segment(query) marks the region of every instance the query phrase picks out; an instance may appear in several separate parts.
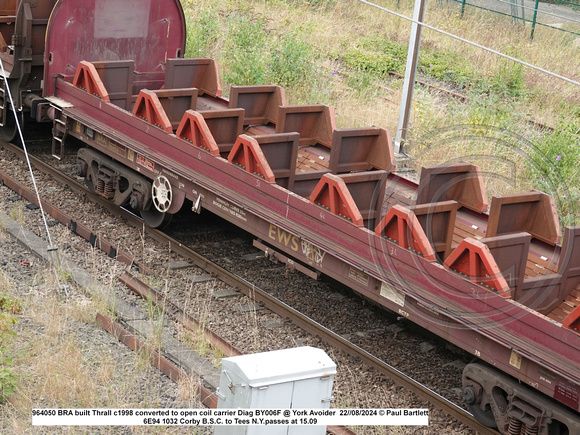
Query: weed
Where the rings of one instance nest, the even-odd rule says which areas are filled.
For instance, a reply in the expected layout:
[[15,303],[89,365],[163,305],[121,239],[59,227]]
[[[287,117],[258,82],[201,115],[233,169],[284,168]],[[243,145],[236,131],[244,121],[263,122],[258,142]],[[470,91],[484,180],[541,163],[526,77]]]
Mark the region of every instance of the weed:
[[19,314],[22,310],[22,304],[17,300],[13,299],[2,293],[0,293],[0,310],[6,312],[14,314]]
[[302,85],[310,81],[314,72],[312,60],[312,46],[299,36],[299,32],[297,31],[291,34],[282,36],[280,39],[279,46],[274,49],[271,54],[270,71],[270,76],[273,82],[282,86],[295,86]]
[[157,305],[149,295],[146,299],[146,305],[147,311],[149,318],[153,320],[157,320],[163,316],[163,313],[162,308]]
[[356,70],[370,73],[378,77],[384,77],[391,71],[399,73],[404,73],[406,63],[407,49],[404,44],[394,43],[384,39],[376,38],[362,38],[356,46],[346,47],[344,53],[338,56],[343,61],[345,65]]
[[13,328],[18,323],[18,319],[13,315],[22,311],[22,305],[17,301],[9,298],[3,294],[0,297],[0,389],[0,402],[5,401],[7,397],[14,392],[18,382],[18,378],[14,372],[13,363],[8,346],[16,335]]
[[204,8],[197,12],[195,18],[188,14],[187,27],[189,31],[187,35],[187,57],[210,57],[214,47],[217,45],[220,33],[220,23],[216,12],[211,8]]
[[268,70],[268,60],[266,23],[264,19],[243,11],[239,11],[228,15],[227,26],[228,41],[225,55],[228,68],[224,72],[223,76],[227,83],[240,85],[265,84]]
[[22,225],[23,223],[24,225],[24,209],[22,205],[23,204],[17,204],[12,207],[10,211],[10,218],[15,221]]
[[548,133],[534,141],[537,151],[533,157],[534,164],[528,166],[530,176],[534,179],[535,184],[542,190],[555,192],[554,197],[559,211],[559,215],[563,225],[574,225],[580,216],[578,206],[580,199],[580,169],[578,165],[578,148],[580,144],[580,122],[566,121],[561,121],[557,129]]
[[337,3],[338,0],[284,0],[287,4],[293,7],[303,5],[307,5],[314,9],[325,9],[334,7]]
[[420,55],[420,64],[419,71],[438,80],[450,83],[459,88],[465,88],[469,82],[473,82],[477,75],[472,65],[462,54],[436,50],[432,47],[427,46],[422,49]]

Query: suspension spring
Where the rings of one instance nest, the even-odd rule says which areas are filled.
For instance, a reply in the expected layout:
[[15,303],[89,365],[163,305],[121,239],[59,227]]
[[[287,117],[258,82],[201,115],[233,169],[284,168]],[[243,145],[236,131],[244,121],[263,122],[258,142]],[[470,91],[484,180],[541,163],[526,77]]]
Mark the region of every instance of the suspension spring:
[[104,192],[104,196],[109,199],[113,198],[114,194],[114,190],[113,183],[111,182],[107,182],[106,184],[105,182]]
[[508,429],[508,434],[511,435],[520,435],[522,427],[522,422],[514,417],[510,417]]
[[105,183],[103,179],[97,178],[97,184],[95,187],[96,192],[97,192],[100,194],[104,194],[105,188]]
[[535,435],[538,433],[538,429],[537,427],[533,427],[527,426],[525,428],[525,435]]

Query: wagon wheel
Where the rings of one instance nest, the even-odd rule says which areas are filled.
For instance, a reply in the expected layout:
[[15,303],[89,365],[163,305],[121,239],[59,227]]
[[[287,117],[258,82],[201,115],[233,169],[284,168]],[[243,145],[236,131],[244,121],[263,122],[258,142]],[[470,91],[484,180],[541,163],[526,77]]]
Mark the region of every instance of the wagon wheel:
[[160,174],[154,181],[152,185],[152,200],[154,207],[150,207],[149,210],[142,210],[141,215],[148,225],[153,228],[159,228],[168,224],[172,215],[167,212],[171,206],[172,200],[172,188],[168,179],[164,176]]
[[169,224],[171,220],[173,215],[168,213],[159,212],[156,208],[152,207],[148,210],[141,210],[140,212],[141,216],[147,225],[153,228],[162,228]]
[[[5,107],[6,113],[6,120],[4,126],[0,127],[0,139],[1,139],[7,142],[12,142],[16,138],[18,130],[17,129],[16,118],[13,111]],[[21,117],[20,121],[23,119]]]
[[172,188],[170,183],[168,179],[164,176],[160,174],[154,181],[152,185],[152,195],[153,203],[155,207],[159,212],[164,213],[168,211],[171,205],[172,199]]
[[494,417],[493,412],[488,406],[484,411],[477,405],[468,405],[468,409],[479,422],[491,428],[497,428],[497,423]]

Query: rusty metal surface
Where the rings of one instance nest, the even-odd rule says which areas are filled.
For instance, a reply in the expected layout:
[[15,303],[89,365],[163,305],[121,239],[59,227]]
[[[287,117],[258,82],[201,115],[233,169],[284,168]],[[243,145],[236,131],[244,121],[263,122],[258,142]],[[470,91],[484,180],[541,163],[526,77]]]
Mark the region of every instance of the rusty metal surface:
[[73,75],[79,62],[83,60],[88,61],[135,60],[135,70],[140,72],[138,79],[147,84],[152,89],[160,89],[164,81],[161,68],[168,58],[176,58],[182,56],[185,50],[185,20],[179,0],[128,0],[121,2],[117,0],[84,0],[82,9],[78,7],[78,2],[71,0],[59,0],[55,6],[49,22],[47,32],[44,78],[44,95],[52,95],[55,89],[54,82],[58,75],[69,77]]
[[165,89],[196,88],[199,90],[199,95],[209,95],[213,97],[220,97],[222,93],[219,71],[216,60],[208,58],[193,59],[187,58],[175,58],[173,59],[167,59],[167,66],[165,78]]
[[[74,233],[85,239],[94,247],[100,249],[112,258],[116,258],[119,261],[130,266],[135,266],[143,273],[151,273],[151,270],[143,264],[124,251],[118,248],[106,239],[92,232],[90,228],[77,221],[46,200],[42,200],[42,205],[45,212],[67,227]],[[22,184],[0,170],[0,181],[6,186],[17,193],[23,198],[32,203],[38,205],[37,197],[33,192]],[[35,164],[40,163],[35,160]]]
[[227,357],[242,355],[242,353],[232,345],[211,331],[206,328],[190,316],[189,316],[180,308],[161,294],[150,287],[126,270],[118,279],[125,285],[137,293],[145,299],[150,300],[157,305],[161,306],[164,312],[184,325],[188,329],[197,333],[202,332],[204,337],[216,348],[220,350]]
[[534,237],[547,243],[555,244],[560,242],[561,232],[558,217],[554,200],[551,196],[539,191],[522,193],[492,197],[487,228],[487,238],[508,233],[523,232],[528,232]]
[[[459,419],[482,434],[491,433],[465,411],[428,389],[417,383],[399,371],[348,342],[341,337],[309,319],[282,302],[264,292],[242,278],[228,272],[216,264],[156,230],[148,229],[148,236],[169,245],[174,252],[189,260],[209,273],[218,277],[224,282],[238,289],[257,302],[262,303],[275,313],[288,318],[294,323],[315,335],[322,337],[330,344],[345,350],[355,356],[360,357],[363,361],[376,369],[400,385],[409,389],[455,418]],[[139,228],[143,228],[141,220],[121,209],[111,207],[109,203],[95,195],[89,195],[93,199],[121,215],[131,223]]]
[[354,171],[366,171],[374,169],[378,169],[390,171],[394,169],[395,165],[395,161],[393,149],[391,145],[392,141],[390,133],[385,129],[376,127],[368,128],[335,129],[333,133],[329,167],[332,173],[346,173]]
[[132,91],[133,77],[135,70],[135,62],[131,60],[126,61],[120,60],[115,60],[111,61],[92,62],[99,76],[109,95],[110,102],[126,110],[130,110],[132,103]]
[[[55,92],[76,107],[65,110],[69,120],[66,132],[80,139],[149,177],[160,171],[172,172],[182,196],[194,201],[204,199],[202,206],[264,239],[270,236],[272,227],[300,240],[306,248],[299,252],[279,237],[275,247],[348,285],[363,296],[399,313],[504,370],[508,373],[578,410],[580,402],[563,401],[561,392],[538,373],[545,368],[559,382],[568,382],[576,388],[580,387],[580,340],[574,332],[546,319],[530,308],[548,311],[570,296],[580,280],[577,264],[580,227],[567,229],[569,248],[563,248],[558,260],[558,272],[522,280],[518,277],[520,301],[544,298],[545,304],[524,306],[499,297],[508,293],[508,284],[490,249],[500,255],[503,246],[489,246],[475,239],[466,250],[466,240],[460,240],[459,251],[443,253],[452,267],[469,274],[472,281],[440,269],[438,262],[430,262],[391,240],[366,234],[341,216],[345,209],[352,222],[359,223],[360,204],[342,195],[343,208],[330,213],[257,178],[253,173],[239,173],[239,167],[207,155],[198,149],[195,158],[178,137],[168,138],[173,126],[164,118],[165,133],[103,101],[68,84],[78,60],[109,61],[108,53],[116,52],[115,59],[136,59],[138,74],[122,83],[127,104],[130,91],[147,87],[153,92],[179,76],[176,69],[167,78],[163,70],[168,58],[181,55],[184,43],[183,13],[178,1],[129,0],[121,5],[117,0],[86,0],[83,11],[75,11],[73,0],[59,0],[48,24],[44,94]],[[478,214],[488,208],[479,168],[468,163],[449,166],[425,168],[418,190],[417,203],[454,199]],[[488,224],[488,237],[523,230],[551,245],[551,252],[558,258],[559,248],[552,245],[559,237],[552,206],[544,200],[541,208],[529,201],[496,200]],[[319,105],[306,106],[283,106],[276,111],[275,131],[300,131],[300,144],[322,148],[329,154],[332,140],[328,136],[336,131],[331,107]],[[230,115],[237,109],[220,110],[217,119],[203,115],[225,158],[239,134],[244,114]],[[39,37],[24,32],[28,19],[17,21],[16,31],[29,41],[15,41],[15,46],[21,49],[32,40],[35,50],[44,50]],[[13,74],[28,74],[31,65],[24,50],[15,55]],[[340,192],[348,192],[343,181],[325,187],[329,192],[327,206],[335,204]],[[505,356],[513,347],[524,356],[527,364],[521,371]],[[310,193],[321,174],[305,174],[294,181],[307,181],[300,194]],[[383,293],[383,285],[392,287],[403,296],[403,305],[399,305]],[[453,326],[442,325],[423,313],[422,306],[448,321]],[[99,135],[102,144],[89,143],[83,136],[88,131]],[[18,15],[32,16],[31,3],[24,0]],[[536,240],[532,240],[528,262],[540,255]],[[511,209],[525,220],[506,219]],[[215,63],[208,63],[206,69],[215,69],[212,80],[219,76]],[[530,213],[543,215],[532,224],[527,218]],[[477,279],[485,274],[494,276],[490,281]],[[122,144],[111,143],[110,138],[123,138]],[[520,243],[519,254],[523,258],[525,245]],[[200,102],[210,108],[216,100]],[[472,219],[462,223],[477,228]],[[212,88],[203,77],[203,88]],[[479,284],[493,284],[495,291]],[[42,74],[30,74],[41,82]],[[164,115],[165,109],[158,103],[159,113]]]
[[[492,413],[501,433],[507,434],[510,417],[515,417],[527,426],[521,433],[546,435],[553,434],[580,434],[580,422],[576,414],[564,408],[554,409],[551,405],[551,400],[535,392],[531,392],[522,384],[491,367],[482,364],[474,363],[465,367],[462,381],[464,389],[472,389],[469,397],[470,407],[476,414],[483,415]],[[511,400],[509,406],[505,406],[505,397],[498,391],[509,392]],[[569,400],[573,391],[562,389],[562,394],[567,395]],[[542,414],[543,410],[550,410],[549,418],[543,418]],[[561,427],[559,422],[564,423]]]
[[171,240],[170,245],[174,252],[190,260],[207,272],[218,277],[223,281],[237,288],[249,297],[281,316],[290,319],[293,323],[307,331],[322,338],[326,342],[351,354],[377,370],[398,384],[412,391],[420,397],[428,401],[451,416],[458,419],[481,434],[498,434],[479,422],[466,411],[415,381],[396,369],[354,345],[328,329],[310,319],[242,278],[231,273],[204,257],[184,246],[180,246],[178,242],[169,238],[157,230],[151,230],[150,235],[156,239],[166,243]]
[[285,91],[283,87],[272,85],[251,85],[247,86],[231,86],[230,92],[229,105],[230,108],[242,108],[245,110],[244,124],[245,125],[276,123],[278,118],[278,107],[286,105]]
[[[163,307],[164,312],[179,321],[191,330],[202,331],[205,338],[209,340],[212,345],[220,350],[228,357],[242,355],[242,353],[229,343],[211,331],[202,326],[196,321],[182,312],[182,310],[162,295],[151,288],[128,272],[124,272],[119,278],[120,281],[146,299],[151,299],[154,303]],[[353,435],[356,433],[343,426],[328,426],[327,431],[329,434],[340,435]],[[173,376],[179,376],[182,372],[172,373],[176,370],[172,366],[165,363],[158,368],[174,380]],[[205,399],[204,404],[209,407],[215,408],[213,401],[214,397],[209,390],[202,390],[201,393]],[[169,374],[165,372],[169,369]],[[208,405],[205,401],[210,401]],[[110,327],[107,329],[114,329]]]
[[[279,261],[286,264],[286,275],[296,270],[315,280],[320,279],[320,273],[316,271],[306,267],[301,264],[296,262],[278,251],[266,245],[260,241],[255,239],[253,242],[253,246],[259,249],[264,252],[269,259],[274,262]],[[296,237],[292,243],[298,243],[298,239]]]
[[470,163],[456,163],[458,164],[426,167],[422,167],[420,181],[417,191],[417,195],[416,204],[421,204],[454,200],[461,205],[477,212],[486,212],[488,203],[482,178],[478,167]]
[[294,184],[294,175],[296,172],[299,138],[299,134],[295,132],[291,133],[271,134],[256,136],[254,138],[258,143],[261,150],[273,173],[276,183],[280,186],[292,191]]
[[[182,382],[191,378],[184,370],[166,358],[161,354],[145,343],[118,323],[105,316],[97,313],[96,318],[96,322],[105,330],[134,351],[139,354],[146,355],[152,365],[161,371],[172,380],[177,383]],[[217,396],[209,390],[199,383],[195,383],[200,401],[208,408],[217,408]]]
[[300,136],[300,146],[312,146],[318,144],[331,149],[333,132],[337,129],[334,116],[334,109],[329,106],[321,104],[315,104],[313,105],[287,106],[280,106],[278,109],[278,119],[276,124],[275,133],[299,132]]

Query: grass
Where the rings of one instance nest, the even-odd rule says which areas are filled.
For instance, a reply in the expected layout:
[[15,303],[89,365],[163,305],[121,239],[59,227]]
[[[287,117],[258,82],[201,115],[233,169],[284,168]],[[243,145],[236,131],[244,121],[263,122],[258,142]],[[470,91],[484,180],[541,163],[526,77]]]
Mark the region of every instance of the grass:
[[22,203],[20,202],[19,202],[11,208],[9,213],[9,217],[13,220],[21,224],[25,223],[24,222],[24,208]]
[[[285,86],[289,104],[324,103],[334,106],[337,128],[380,125],[395,133],[397,125],[402,83],[389,75],[390,71],[404,73],[410,22],[354,1],[232,0],[226,3],[215,0],[183,0],[187,16],[191,15],[188,54],[215,57],[221,66],[225,95],[230,85],[275,83]],[[546,189],[546,174],[553,193],[568,192],[565,203],[559,202],[559,212],[565,224],[575,223],[580,216],[573,202],[579,197],[580,176],[570,161],[577,162],[580,127],[580,87],[576,86],[458,41],[429,29],[423,29],[418,71],[423,79],[468,95],[468,102],[457,101],[420,86],[416,88],[408,137],[409,151],[421,165],[424,146],[431,149],[430,160],[441,164],[452,158],[469,157],[480,151],[465,144],[449,153],[440,146],[426,144],[440,131],[465,124],[505,129],[521,138],[522,153],[515,161],[520,178],[529,180],[525,187]],[[471,8],[461,17],[458,5],[433,2],[427,5],[425,21],[451,33],[576,80],[580,80],[580,52],[574,35],[543,27],[537,28],[533,42],[529,36],[529,27],[515,26],[511,19]],[[414,1],[384,0],[380,5],[411,17]],[[555,132],[543,131],[529,123],[533,121],[557,128]],[[481,138],[484,147],[495,139],[493,135]]]
[[[16,334],[14,329],[18,322],[16,315],[20,313],[22,309],[20,302],[7,296],[6,294],[0,292],[0,403],[4,402],[16,390],[18,383],[18,378],[13,366],[12,351],[10,346]],[[2,290],[6,287],[10,285],[8,278],[2,273],[0,279]]]
[[[142,357],[116,343],[115,339],[95,326],[95,313],[99,311],[111,315],[104,307],[106,298],[90,298],[81,294],[72,286],[66,298],[56,290],[58,286],[53,267],[39,270],[35,277],[14,279],[4,271],[0,271],[0,387],[6,401],[0,408],[0,432],[18,434],[32,431],[30,415],[33,408],[96,408],[119,407],[123,408],[162,407],[168,406],[162,399],[162,391],[149,391],[142,388],[146,380],[161,375]],[[200,406],[194,401],[193,386],[185,382],[175,387],[175,395],[182,405],[195,408]],[[133,428],[133,433],[179,433],[180,428]],[[98,433],[124,433],[124,429],[101,427]],[[111,346],[120,346],[126,354],[122,359],[111,352]],[[45,433],[61,433],[62,428],[43,428]],[[8,268],[14,261],[7,252]],[[88,429],[77,433],[92,433],[93,429]],[[12,270],[10,275],[18,276],[18,270]],[[114,288],[110,286],[108,292],[115,292]]]

